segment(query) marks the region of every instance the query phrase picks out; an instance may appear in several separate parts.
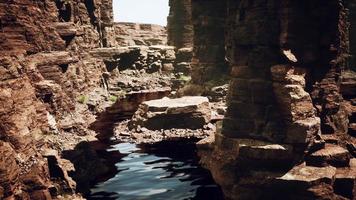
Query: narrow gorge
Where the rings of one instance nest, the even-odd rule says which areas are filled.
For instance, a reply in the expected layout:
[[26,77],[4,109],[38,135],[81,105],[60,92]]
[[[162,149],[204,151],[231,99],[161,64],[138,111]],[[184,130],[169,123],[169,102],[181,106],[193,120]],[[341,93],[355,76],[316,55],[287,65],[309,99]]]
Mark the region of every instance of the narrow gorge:
[[0,0],[0,199],[9,200],[153,199],[238,200],[266,199],[333,200],[356,199],[356,29],[356,0],[169,0],[169,13],[166,26],[128,22],[115,22],[113,0]]

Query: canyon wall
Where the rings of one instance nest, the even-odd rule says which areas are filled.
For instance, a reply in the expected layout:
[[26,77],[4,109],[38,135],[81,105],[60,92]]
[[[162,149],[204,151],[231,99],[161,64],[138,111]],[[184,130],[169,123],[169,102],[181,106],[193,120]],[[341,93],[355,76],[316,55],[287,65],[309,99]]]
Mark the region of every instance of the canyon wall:
[[194,30],[194,35],[193,42],[194,46],[193,50],[192,69],[192,83],[199,85],[206,85],[209,81],[213,85],[221,79],[224,79],[228,73],[228,66],[225,59],[225,31],[226,5],[226,1],[212,0],[205,1],[197,0],[192,0],[192,18]]
[[106,28],[106,33],[107,45],[108,47],[123,46],[133,46],[137,45],[141,46],[162,45],[167,45],[167,32],[165,27],[159,25],[147,24],[143,24],[123,22],[115,23],[114,22],[113,26]]
[[[67,161],[60,159],[56,150],[60,151],[72,145],[66,141],[82,140],[80,136],[87,133],[83,128],[88,122],[77,115],[75,104],[77,96],[95,85],[100,85],[101,75],[105,70],[105,66],[103,62],[90,56],[86,50],[103,46],[103,27],[111,24],[112,18],[111,1],[78,0],[74,1],[41,1],[33,0],[29,1],[3,0],[0,4],[0,78],[0,155],[0,199],[49,199],[53,196],[66,193],[71,196],[74,192],[75,186],[66,173],[71,167]],[[65,139],[68,135],[72,139]]]
[[[282,1],[278,0],[258,1],[232,1],[227,1],[226,33],[225,37],[228,61],[231,67],[231,81],[229,90],[227,114],[215,136],[199,143],[202,162],[212,173],[216,181],[221,185],[227,199],[340,199],[345,198],[352,199],[356,197],[355,174],[355,148],[356,140],[352,131],[353,116],[355,112],[353,100],[355,92],[351,85],[355,85],[355,74],[347,71],[349,40],[351,40],[351,53],[352,49],[353,25],[349,28],[348,19],[353,17],[353,11],[349,16],[345,1]],[[211,6],[211,12],[216,11],[216,6]],[[347,77],[344,84],[341,80],[343,76]],[[197,30],[194,34],[201,34]]]
[[349,36],[350,36],[349,40],[350,44],[350,48],[351,56],[352,56],[350,60],[349,67],[353,69],[354,70],[356,70],[356,60],[355,56],[356,52],[356,14],[356,2],[354,1],[348,1],[347,3],[347,7],[349,10],[349,21],[350,25]]
[[[143,73],[148,74],[159,71],[174,71],[176,55],[181,67],[189,66],[191,50],[184,49],[176,52],[174,47],[166,47],[167,41],[166,29],[160,26],[147,24],[113,23],[112,0],[69,0],[24,1],[2,0],[0,6],[0,152],[2,156],[0,160],[0,199],[50,199],[55,198],[80,199],[76,192],[87,192],[91,181],[99,175],[111,170],[102,164],[92,147],[82,141],[95,141],[96,133],[88,128],[96,119],[95,113],[105,109],[96,105],[109,102],[121,95],[117,88],[122,89],[126,86],[118,87],[114,81],[110,83],[109,79],[116,76],[122,68],[134,68],[133,71],[144,68]],[[133,97],[140,96],[142,100],[156,91],[147,90],[146,93],[134,92]],[[145,81],[145,88],[156,87],[150,81],[141,80],[140,84]],[[126,47],[131,45],[164,45],[147,47]],[[162,90],[156,98],[166,95],[168,90]],[[74,157],[73,164],[62,158],[65,153],[68,160]],[[84,163],[84,168],[78,168],[78,163]],[[74,178],[78,185],[70,178],[68,173]],[[87,103],[89,94],[91,102]],[[129,84],[128,90],[133,90]],[[86,170],[91,172],[89,177]],[[89,153],[91,158],[87,161]]]
[[192,14],[192,9],[191,0],[170,0],[169,2],[170,10],[168,18],[167,30],[168,34],[168,45],[174,46],[178,49],[183,48],[189,48],[193,46],[193,37],[194,31],[193,33]]
[[[216,181],[222,188],[227,199],[352,199],[356,197],[355,174],[356,87],[355,62],[355,0],[335,0],[321,1],[263,0],[203,0],[170,0],[171,10],[168,20],[168,43],[177,47],[176,51],[172,48],[162,49],[152,46],[144,61],[149,63],[147,70],[176,70],[185,74],[193,73],[192,82],[198,85],[212,85],[226,81],[229,71],[231,79],[229,89],[227,113],[214,136],[198,143],[202,164],[211,171]],[[157,28],[157,37],[165,37],[162,27],[132,24],[113,24],[112,1],[108,0],[40,0],[0,0],[0,155],[0,199],[49,199],[63,193],[74,195],[75,185],[66,173],[71,170],[71,163],[58,157],[61,151],[71,149],[81,140],[92,140],[93,132],[87,128],[95,119],[88,109],[77,103],[78,98],[86,100],[84,94],[96,88],[105,88],[107,72],[118,68],[119,59],[135,56],[141,57],[141,49],[119,48],[116,46],[166,44],[164,39],[157,40],[146,32]],[[136,68],[141,66],[129,59],[123,61],[121,67]],[[193,51],[192,65],[190,65],[191,56],[191,47]]]

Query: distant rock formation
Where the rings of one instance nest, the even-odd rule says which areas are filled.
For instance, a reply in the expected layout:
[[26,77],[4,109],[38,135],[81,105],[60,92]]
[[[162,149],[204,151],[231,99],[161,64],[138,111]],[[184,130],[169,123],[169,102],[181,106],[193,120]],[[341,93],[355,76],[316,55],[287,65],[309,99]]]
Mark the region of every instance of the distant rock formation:
[[113,26],[106,28],[106,43],[108,47],[123,46],[134,46],[136,45],[140,46],[163,45],[167,45],[167,32],[165,27],[159,25],[147,24],[129,23],[121,22],[119,23],[114,23]]

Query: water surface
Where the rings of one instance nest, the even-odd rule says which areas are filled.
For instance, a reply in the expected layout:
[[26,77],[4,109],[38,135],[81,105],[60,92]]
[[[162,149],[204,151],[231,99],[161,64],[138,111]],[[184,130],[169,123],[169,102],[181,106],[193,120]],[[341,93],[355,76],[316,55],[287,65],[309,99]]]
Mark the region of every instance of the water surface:
[[113,177],[106,181],[97,183],[91,190],[91,194],[87,199],[93,199],[112,200],[116,199],[125,200],[139,200],[143,199],[156,200],[168,200],[193,199],[198,200],[202,199],[217,200],[222,199],[220,188],[213,181],[209,172],[198,165],[194,145],[179,145],[174,143],[149,147],[126,143],[112,145],[107,151],[118,151],[125,156],[115,164],[118,172]]

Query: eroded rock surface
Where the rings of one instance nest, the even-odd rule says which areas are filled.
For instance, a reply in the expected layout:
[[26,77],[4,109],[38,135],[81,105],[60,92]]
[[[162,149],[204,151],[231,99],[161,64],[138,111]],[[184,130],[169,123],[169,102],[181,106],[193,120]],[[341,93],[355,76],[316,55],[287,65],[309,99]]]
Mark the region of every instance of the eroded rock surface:
[[[353,74],[346,71],[348,58],[344,56],[348,50],[348,40],[353,41],[353,36],[348,35],[347,18],[354,15],[355,10],[348,13],[347,8],[355,9],[353,3],[344,1],[316,2],[301,1],[297,2],[285,1],[227,1],[225,5],[220,0],[210,4],[226,6],[225,29],[226,58],[231,68],[231,79],[227,103],[228,107],[222,127],[219,127],[215,136],[198,143],[203,165],[210,169],[215,179],[222,186],[226,199],[322,199],[327,198],[334,199],[355,198],[355,180],[334,181],[338,170],[348,178],[348,172],[352,170],[350,156],[354,152],[353,121]],[[200,4],[199,0],[193,1],[193,22],[195,14],[212,12],[211,17],[205,21],[206,25],[212,23],[216,9],[207,11],[194,9],[194,4]],[[200,40],[196,40],[195,58],[199,58],[198,53]],[[324,19],[328,19],[328,23],[320,24]],[[196,38],[205,35],[202,33],[194,36]],[[202,59],[196,60],[192,62],[202,63]],[[307,28],[316,26],[320,28]],[[200,28],[200,23],[195,29]]]
[[[102,162],[97,153],[106,147],[96,147],[96,133],[88,128],[108,130],[103,139],[113,137],[134,141],[153,142],[175,138],[206,138],[198,144],[203,165],[210,169],[216,181],[222,188],[227,199],[346,199],[355,199],[356,113],[354,60],[355,48],[355,2],[342,0],[290,1],[269,0],[265,1],[199,0],[170,1],[171,9],[168,27],[168,42],[177,47],[167,46],[166,28],[152,25],[113,23],[112,0],[65,1],[59,0],[5,0],[0,3],[0,199],[81,199],[80,195],[74,194],[74,184],[67,175],[73,175],[82,193],[87,193],[91,180],[108,172],[114,164]],[[130,122],[128,121],[142,102],[167,96],[177,97],[177,90],[190,80],[193,84],[188,89],[194,95],[206,92],[215,103],[209,104],[205,99],[193,100],[193,105],[179,100],[160,100],[156,103],[144,103]],[[226,76],[229,70],[232,78],[227,93]],[[63,150],[75,165],[62,158]],[[228,102],[227,109],[224,104],[226,93]]]
[[173,99],[165,98],[157,100],[147,101],[142,103],[131,121],[131,128],[144,127],[153,130],[177,128],[181,128],[196,129],[201,128],[210,121],[211,115],[211,111],[209,101],[206,97],[181,97],[183,98]]
[[107,39],[106,41],[108,47],[123,46],[131,46],[138,45],[142,46],[161,45],[167,45],[167,32],[165,27],[159,25],[147,24],[127,23],[122,22],[118,23],[114,23],[113,26],[106,28]]

